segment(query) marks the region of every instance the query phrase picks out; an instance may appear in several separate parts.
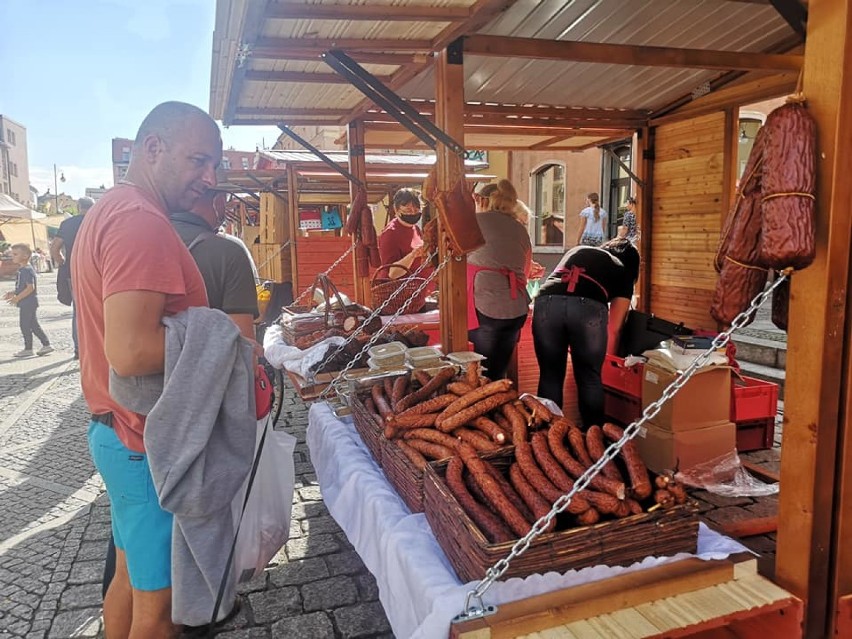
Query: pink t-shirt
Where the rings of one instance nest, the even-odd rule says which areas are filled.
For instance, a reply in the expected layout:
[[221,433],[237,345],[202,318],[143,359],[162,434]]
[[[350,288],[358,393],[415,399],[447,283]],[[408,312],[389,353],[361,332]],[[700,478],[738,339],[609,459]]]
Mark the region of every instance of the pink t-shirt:
[[109,365],[104,352],[104,300],[113,294],[131,291],[151,291],[166,294],[165,314],[171,315],[195,306],[207,306],[207,299],[203,280],[192,257],[170,224],[167,214],[153,197],[134,185],[122,184],[108,191],[87,214],[76,240],[73,255],[72,279],[76,305],[83,393],[92,414],[112,413],[117,436],[131,450],[144,452],[143,435],[145,418],[118,405],[110,396],[108,380]]

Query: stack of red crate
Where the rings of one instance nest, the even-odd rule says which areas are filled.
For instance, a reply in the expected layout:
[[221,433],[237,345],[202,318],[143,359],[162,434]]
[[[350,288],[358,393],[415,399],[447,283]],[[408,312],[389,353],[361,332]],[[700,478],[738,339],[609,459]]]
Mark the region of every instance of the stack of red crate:
[[641,363],[631,367],[625,367],[623,358],[607,354],[602,370],[602,379],[604,387],[605,397],[604,411],[606,416],[613,421],[626,425],[631,423],[640,417],[642,410],[642,379],[644,367]]
[[754,378],[744,377],[732,379],[731,421],[735,422],[737,430],[737,450],[741,452],[772,448],[774,441],[775,420],[777,411],[778,384]]

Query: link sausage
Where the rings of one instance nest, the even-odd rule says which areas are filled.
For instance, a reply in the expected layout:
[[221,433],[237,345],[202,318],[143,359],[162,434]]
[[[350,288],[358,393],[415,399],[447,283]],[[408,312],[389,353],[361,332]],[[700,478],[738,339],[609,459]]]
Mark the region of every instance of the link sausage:
[[453,431],[453,435],[459,439],[471,445],[477,450],[483,452],[492,452],[500,448],[486,436],[483,433],[466,428],[459,428]]
[[439,418],[435,425],[441,430],[445,432],[450,432],[479,416],[483,415],[517,397],[516,391],[507,391],[507,392],[491,395],[460,411],[446,418],[442,422]]
[[415,428],[404,432],[403,438],[411,443],[411,440],[417,439],[434,443],[453,451],[457,449],[458,445],[458,440],[451,436],[431,428]]
[[438,444],[419,439],[410,439],[407,442],[410,447],[421,453],[428,458],[435,460],[439,460],[449,458],[454,455],[454,451]]
[[444,420],[466,408],[490,396],[505,392],[510,390],[512,386],[512,382],[507,379],[497,381],[487,384],[461,396],[448,406],[444,410],[439,417],[437,423],[439,428]]
[[[651,495],[653,490],[647,468],[642,460],[635,441],[630,440],[622,448],[622,455],[630,478],[633,495],[639,500],[645,499]],[[604,434],[614,442],[620,440],[624,433],[620,427],[607,422],[603,427]]]
[[[586,433],[586,446],[590,456],[594,461],[598,461],[604,454],[606,447],[602,430],[599,426],[594,425],[589,428]],[[609,461],[603,468],[604,475],[616,481],[623,482],[623,477],[613,461]]]
[[[545,434],[541,432],[533,433],[531,446],[535,460],[545,475],[559,490],[562,494],[566,494],[573,488],[574,483],[550,452]],[[589,501],[585,498],[586,490],[573,497],[566,510],[573,514],[578,514],[588,509],[590,505]]]
[[413,464],[417,469],[422,471],[428,463],[425,457],[419,452],[406,443],[407,442],[398,439],[395,443],[399,448]]
[[419,389],[403,397],[396,408],[400,412],[430,397],[432,393],[436,391],[449,381],[455,375],[455,369],[452,367],[448,367],[441,370],[424,385]]
[[525,502],[519,495],[507,478],[491,463],[487,463],[486,467],[488,471],[510,500],[522,514],[529,523],[533,522],[535,518]]
[[[547,502],[533,487],[524,475],[517,463],[514,463],[510,468],[509,476],[512,485],[533,515],[534,520],[537,520],[544,516],[550,511],[551,507]],[[555,518],[548,528],[548,532],[552,531],[555,527]]]
[[486,463],[478,457],[474,448],[467,444],[460,443],[458,451],[459,455],[474,479],[482,489],[490,503],[508,525],[514,534],[520,537],[525,535],[529,532],[530,526],[523,516],[503,492],[498,484],[486,469]]
[[[586,467],[572,457],[563,442],[566,432],[571,426],[567,420],[555,420],[547,434],[548,442],[553,455],[575,480],[586,471]],[[620,500],[625,498],[626,489],[624,483],[615,481],[601,475],[597,475],[591,481],[590,486],[596,489],[613,495]]]
[[491,543],[500,543],[509,541],[513,539],[512,531],[493,513],[484,506],[475,500],[468,490],[463,479],[464,464],[459,458],[452,458],[448,464],[446,474],[446,480],[448,488],[458,501],[462,508],[472,519]]
[[433,413],[441,410],[454,401],[455,396],[448,394],[443,394],[431,399],[426,400],[416,404],[405,410],[400,412],[397,407],[398,416],[417,414]]
[[497,423],[485,416],[481,416],[471,420],[470,425],[488,435],[492,441],[501,445],[505,443],[507,439],[504,432]]

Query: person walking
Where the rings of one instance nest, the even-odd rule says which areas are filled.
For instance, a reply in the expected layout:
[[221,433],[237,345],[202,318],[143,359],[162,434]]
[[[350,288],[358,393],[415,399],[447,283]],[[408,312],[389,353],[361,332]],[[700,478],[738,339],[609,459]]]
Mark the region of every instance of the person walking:
[[[16,276],[15,289],[5,294],[3,299],[19,308],[19,323],[24,341],[24,349],[14,354],[16,358],[30,357],[36,354],[40,356],[48,354],[54,350],[39,323],[37,317],[38,302],[37,289],[37,277],[36,272],[31,263],[32,252],[28,244],[12,244],[11,251],[13,262],[19,267]],[[34,334],[43,345],[35,354],[33,350],[33,338]]]
[[191,255],[170,224],[168,211],[189,209],[214,183],[223,151],[218,125],[206,112],[194,106],[179,102],[166,102],[155,107],[140,124],[125,179],[107,192],[92,208],[78,234],[72,258],[72,283],[78,305],[78,330],[83,394],[92,414],[88,432],[90,452],[109,494],[116,551],[116,571],[104,601],[105,634],[110,637],[176,637],[178,631],[171,618],[171,546],[173,515],[162,508],[157,499],[144,443],[145,418],[115,402],[109,391],[110,370],[123,377],[159,374],[164,371],[165,333],[163,318],[208,303],[204,283]]
[[579,408],[584,426],[601,425],[604,419],[604,395],[601,373],[606,353],[616,353],[621,331],[629,309],[635,281],[638,277],[640,260],[638,250],[625,238],[617,238],[598,247],[578,246],[569,250],[546,280],[535,302],[532,327],[535,352],[540,371],[538,395],[553,400],[561,407],[563,403],[563,389],[567,366],[567,356],[570,348],[573,372],[577,387]]
[[580,212],[579,216],[582,222],[580,231],[577,241],[577,245],[594,246],[600,246],[604,241],[606,234],[605,230],[607,227],[607,212],[600,207],[599,200],[599,195],[596,193],[588,193],[586,200],[587,206]]
[[74,349],[74,359],[79,359],[79,353],[76,314],[76,306],[71,285],[71,257],[75,240],[86,214],[94,204],[94,200],[89,197],[83,197],[77,200],[78,214],[65,219],[60,225],[56,236],[50,245],[49,250],[52,262],[57,268],[57,287],[59,291],[65,285],[71,294],[72,322],[72,338]]

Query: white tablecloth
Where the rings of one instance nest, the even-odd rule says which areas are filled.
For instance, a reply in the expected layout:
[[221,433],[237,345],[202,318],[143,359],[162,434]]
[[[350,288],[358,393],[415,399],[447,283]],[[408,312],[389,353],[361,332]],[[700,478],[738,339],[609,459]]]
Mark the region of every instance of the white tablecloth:
[[[434,639],[447,636],[450,622],[464,607],[465,597],[473,584],[461,584],[437,542],[423,514],[412,514],[386,479],[366,448],[349,418],[338,419],[325,403],[315,403],[310,408],[307,442],[326,506],[377,581],[380,600],[397,638]],[[485,595],[485,603],[495,605],[672,561],[690,556],[683,553],[674,557],[660,558],[650,557],[628,568],[600,566],[559,574],[554,572],[495,583]],[[702,524],[699,533],[697,556],[703,559],[722,559],[733,553],[749,552],[744,546],[711,530]]]

